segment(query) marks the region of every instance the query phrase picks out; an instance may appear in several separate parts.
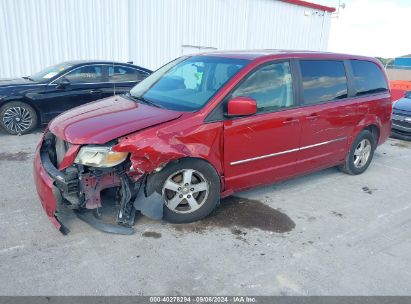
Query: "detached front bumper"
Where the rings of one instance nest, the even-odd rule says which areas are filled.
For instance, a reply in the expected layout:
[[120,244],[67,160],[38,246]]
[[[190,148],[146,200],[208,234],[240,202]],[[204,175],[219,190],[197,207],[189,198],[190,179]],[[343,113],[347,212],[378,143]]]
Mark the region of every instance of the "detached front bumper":
[[[67,208],[73,210],[78,217],[92,226],[104,232],[123,234],[131,234],[135,231],[131,226],[134,222],[135,210],[132,199],[136,196],[141,187],[143,179],[133,183],[126,174],[126,164],[121,164],[115,167],[102,169],[87,167],[81,165],[77,166],[68,161],[69,165],[64,169],[59,170],[55,166],[61,166],[65,161],[78,151],[79,146],[67,151],[59,165],[57,165],[56,157],[55,136],[47,132],[36,150],[34,162],[34,178],[37,190],[42,206],[53,225],[65,235],[70,231],[61,223],[58,212],[62,208]],[[102,214],[98,211],[94,213],[89,211],[102,207],[101,200],[101,191],[110,188],[115,188],[117,192],[115,199],[116,209],[116,224],[106,223],[95,217]]]
[[60,192],[56,186],[55,181],[45,169],[45,162],[47,164],[47,158],[50,165],[52,165],[50,159],[44,155],[42,156],[41,147],[41,143],[36,150],[34,161],[34,178],[38,194],[42,205],[48,217],[54,226],[58,229],[64,234],[68,234],[68,229],[60,222],[56,215],[57,203],[61,203],[62,198]]
[[[71,194],[77,195],[79,189],[78,174],[76,170],[64,170],[65,172],[58,170],[51,160],[52,154],[54,159],[57,159],[55,146],[56,138],[50,132],[46,131],[40,143],[37,147],[34,160],[34,178],[37,190],[42,206],[53,225],[64,234],[67,234],[69,231],[62,223],[58,216],[58,211],[62,205],[65,205],[63,195],[67,196]],[[65,153],[71,157],[70,149],[62,153]],[[73,149],[74,153],[79,149],[73,145]]]

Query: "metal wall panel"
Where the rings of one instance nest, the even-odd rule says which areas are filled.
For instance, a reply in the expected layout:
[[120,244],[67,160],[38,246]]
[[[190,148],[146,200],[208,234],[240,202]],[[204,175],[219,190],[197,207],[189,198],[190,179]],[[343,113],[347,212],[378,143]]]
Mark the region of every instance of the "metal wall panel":
[[214,48],[220,50],[252,49],[267,48],[316,50],[326,50],[331,18],[331,13],[274,0],[134,0],[130,0],[130,55],[136,62],[140,62],[153,69],[157,68],[166,62],[184,53],[184,46],[201,49],[206,48]]
[[53,64],[72,59],[105,59],[125,61],[129,60],[128,29],[128,0],[29,0],[0,0],[0,78],[27,75]]
[[246,48],[271,48],[313,50],[326,50],[328,42],[328,32],[330,25],[330,13],[278,1],[262,0],[249,0],[253,3],[249,5],[248,19],[247,43]]
[[269,48],[325,50],[328,42],[328,34],[330,26],[330,13],[274,0],[0,0],[0,78],[28,75],[49,65],[72,59],[101,59],[125,61],[131,60],[140,65],[154,69],[192,49],[202,51],[210,49],[227,50]]
[[144,0],[134,1],[130,0],[130,54],[138,62],[144,62],[148,67],[155,68],[168,61],[182,54],[184,45],[188,46],[207,47],[221,49],[241,49],[244,45],[244,34],[246,30],[246,12],[243,8],[248,5],[248,0],[152,0]]

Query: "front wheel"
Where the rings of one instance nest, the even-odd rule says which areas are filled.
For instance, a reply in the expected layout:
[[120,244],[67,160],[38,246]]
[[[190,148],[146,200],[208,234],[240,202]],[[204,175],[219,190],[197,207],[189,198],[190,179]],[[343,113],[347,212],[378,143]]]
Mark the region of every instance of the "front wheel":
[[36,126],[38,120],[36,112],[32,107],[25,103],[21,102],[11,102],[4,105],[0,108],[0,125],[4,128],[6,132],[13,135],[30,133]]
[[169,165],[161,171],[163,178],[161,192],[164,202],[164,219],[170,222],[177,223],[187,223],[199,220],[209,215],[215,209],[218,204],[220,196],[220,180],[218,175],[214,168],[205,161],[194,159],[184,159]]
[[373,157],[374,152],[376,145],[375,138],[371,132],[367,130],[363,130],[352,143],[350,150],[343,165],[339,165],[339,169],[347,174],[356,175],[363,173],[369,166]]

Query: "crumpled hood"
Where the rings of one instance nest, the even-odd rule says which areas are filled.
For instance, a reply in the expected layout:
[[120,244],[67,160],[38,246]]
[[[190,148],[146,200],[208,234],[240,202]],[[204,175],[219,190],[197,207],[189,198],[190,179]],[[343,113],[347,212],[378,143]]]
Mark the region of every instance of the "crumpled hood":
[[119,96],[115,96],[104,99],[81,106],[65,112],[54,119],[49,126],[50,131],[57,136],[73,144],[102,144],[114,139],[125,135],[148,127],[179,118],[183,114],[180,112],[168,110],[138,103],[132,100]]

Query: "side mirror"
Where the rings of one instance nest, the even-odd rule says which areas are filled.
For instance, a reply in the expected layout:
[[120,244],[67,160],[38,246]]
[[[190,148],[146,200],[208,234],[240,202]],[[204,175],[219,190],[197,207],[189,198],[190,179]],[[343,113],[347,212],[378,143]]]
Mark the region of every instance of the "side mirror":
[[63,89],[69,86],[70,85],[70,81],[66,78],[63,78],[59,81],[58,82],[57,88],[59,88]]
[[234,116],[246,116],[255,114],[257,111],[257,105],[256,101],[252,98],[243,96],[239,96],[231,99],[228,102],[227,116],[231,117]]

